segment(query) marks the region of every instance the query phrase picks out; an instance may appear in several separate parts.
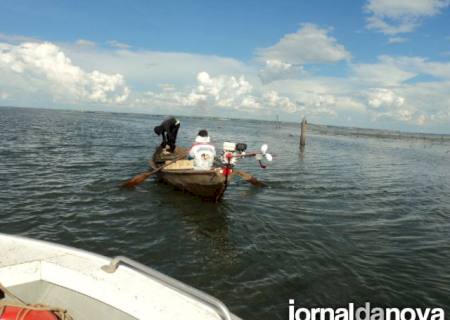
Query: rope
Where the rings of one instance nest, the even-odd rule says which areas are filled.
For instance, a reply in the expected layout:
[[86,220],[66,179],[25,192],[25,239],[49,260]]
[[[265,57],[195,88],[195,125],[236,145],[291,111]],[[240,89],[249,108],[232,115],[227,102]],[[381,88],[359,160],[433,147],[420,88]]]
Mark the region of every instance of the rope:
[[22,309],[17,315],[15,320],[25,320],[25,317],[32,311],[47,311],[51,312],[57,316],[61,320],[73,320],[73,318],[68,314],[67,310],[42,304],[29,304],[27,303],[9,290],[0,282],[0,290],[17,301],[17,303],[9,303],[0,301],[0,316],[6,307],[18,307]]
[[7,296],[8,295],[16,300],[21,304],[23,305],[27,305],[27,303],[14,294],[8,289],[0,282],[0,290],[4,292]]

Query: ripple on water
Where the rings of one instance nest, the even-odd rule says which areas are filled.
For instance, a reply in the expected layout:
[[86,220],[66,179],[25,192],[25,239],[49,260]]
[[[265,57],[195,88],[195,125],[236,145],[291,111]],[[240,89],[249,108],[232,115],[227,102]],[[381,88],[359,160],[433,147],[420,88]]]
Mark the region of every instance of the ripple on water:
[[200,128],[208,128],[214,143],[238,138],[253,150],[266,141],[276,158],[267,170],[261,170],[253,159],[242,162],[241,167],[269,184],[269,188],[257,189],[237,179],[230,186],[221,204],[207,203],[150,180],[132,191],[118,189],[120,182],[148,168],[146,163],[156,142],[151,130],[162,118],[157,116],[0,108],[0,177],[2,188],[0,195],[0,225],[2,231],[54,241],[111,256],[125,254],[221,298],[239,315],[246,319],[285,319],[288,299],[293,298],[304,306],[338,306],[350,302],[402,306],[444,306],[449,313],[450,277],[450,197],[449,143],[414,139],[385,139],[363,136],[356,137],[339,132],[339,136],[327,134],[326,129],[312,126],[304,154],[298,151],[298,126],[286,124],[282,129],[274,129],[273,123],[241,120],[235,121],[183,118],[178,143],[187,146]]

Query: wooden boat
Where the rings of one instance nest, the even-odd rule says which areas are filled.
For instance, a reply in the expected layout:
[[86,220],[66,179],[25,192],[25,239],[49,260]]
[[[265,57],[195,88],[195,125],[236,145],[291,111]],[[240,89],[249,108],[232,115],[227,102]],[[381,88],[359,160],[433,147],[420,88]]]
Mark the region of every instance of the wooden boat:
[[[10,315],[19,308],[22,314],[21,319],[56,319],[53,310],[64,316],[57,319],[90,320],[146,320],[151,319],[168,320],[172,319],[195,320],[240,320],[218,299],[126,257],[119,256],[112,259],[89,252],[52,243],[0,233],[0,246],[2,253],[0,261],[0,319],[19,319]],[[37,313],[31,308],[42,310]]]
[[[180,190],[193,194],[207,200],[218,201],[221,199],[226,189],[231,177],[223,175],[223,168],[219,167],[212,168],[211,170],[195,170],[192,168],[173,168],[177,166],[169,166],[158,171],[157,176],[158,180],[173,186]],[[182,160],[187,158],[188,149],[177,147],[174,154],[166,155],[163,154],[161,149],[157,149],[149,163],[152,169],[156,169],[176,159]]]

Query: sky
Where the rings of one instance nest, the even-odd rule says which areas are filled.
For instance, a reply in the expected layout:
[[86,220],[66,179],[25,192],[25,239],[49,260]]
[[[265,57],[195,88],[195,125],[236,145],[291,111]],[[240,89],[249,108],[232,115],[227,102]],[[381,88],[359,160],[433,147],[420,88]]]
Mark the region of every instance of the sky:
[[169,1],[67,1],[63,0],[19,1],[1,0],[0,5],[0,105],[163,114],[261,119],[266,120],[300,121],[304,117],[314,123],[331,125],[439,133],[450,133],[450,0],[343,0],[289,1],[285,0]]

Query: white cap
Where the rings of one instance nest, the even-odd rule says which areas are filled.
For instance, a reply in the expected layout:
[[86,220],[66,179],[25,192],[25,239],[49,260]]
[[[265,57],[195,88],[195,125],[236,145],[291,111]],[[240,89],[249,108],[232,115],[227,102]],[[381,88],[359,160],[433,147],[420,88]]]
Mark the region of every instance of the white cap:
[[195,138],[195,142],[200,143],[209,143],[210,141],[210,137],[208,136],[206,137],[198,136]]

